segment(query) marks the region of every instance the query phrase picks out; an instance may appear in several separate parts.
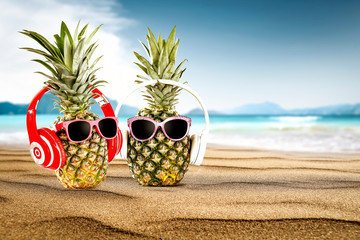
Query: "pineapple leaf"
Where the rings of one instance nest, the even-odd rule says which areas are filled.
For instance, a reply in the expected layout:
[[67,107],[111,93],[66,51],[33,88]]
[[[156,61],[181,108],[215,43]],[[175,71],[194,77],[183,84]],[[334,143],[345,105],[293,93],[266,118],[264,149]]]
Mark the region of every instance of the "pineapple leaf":
[[55,57],[46,53],[46,52],[36,49],[30,48],[20,48],[31,52],[33,52],[43,56],[51,62],[54,62],[62,64],[62,61]]
[[48,88],[53,91],[57,91],[59,88],[59,86],[50,81],[46,81],[45,83],[46,85],[50,85]]
[[33,59],[32,61],[38,62],[39,63],[46,67],[47,69],[51,71],[51,73],[55,76],[57,76],[57,73],[50,65],[43,61],[39,59]]
[[62,75],[61,78],[65,83],[68,87],[72,88],[76,80],[76,77],[75,76],[67,75]]
[[168,38],[166,43],[166,47],[168,51],[169,52],[170,52],[174,44],[175,37],[176,27],[175,25],[171,32]]
[[83,36],[86,32],[88,25],[87,23],[82,29],[79,34],[78,37],[78,39],[82,38]]
[[158,63],[160,52],[159,48],[158,47],[157,42],[154,36],[150,30],[148,27],[148,29],[150,37],[148,36],[146,37],[148,44],[151,56],[151,60],[153,65],[157,65]]
[[147,73],[147,68],[142,65],[138,63],[134,62],[134,63],[146,73]]
[[148,70],[151,69],[152,69],[152,67],[148,60],[147,60],[136,52],[134,52],[134,53],[137,58]]
[[84,93],[84,92],[88,86],[84,84],[85,85],[82,85],[75,91],[79,93]]
[[36,41],[49,52],[52,56],[56,57],[60,57],[59,50],[46,39],[46,38],[39,34],[35,32],[24,30],[24,32],[19,32],[28,36]]
[[72,69],[74,74],[77,74],[79,69],[77,67],[82,64],[80,64],[82,56],[81,51],[82,51],[82,47],[84,43],[84,39],[82,39],[76,47],[73,52],[74,52],[72,59],[73,59],[72,64]]
[[100,86],[104,86],[99,84],[103,83],[109,83],[107,81],[103,80],[99,80],[95,82],[94,81],[92,85],[96,87]]
[[[146,77],[139,75],[137,75],[135,76],[141,79],[147,80],[151,80]],[[142,80],[141,82],[143,82]]]
[[171,77],[174,71],[175,65],[175,60],[171,61],[165,69],[162,76],[162,79],[171,79]]
[[158,43],[159,49],[160,53],[162,49],[164,45],[163,46],[162,36],[161,38],[161,33],[159,33],[158,40],[157,45]]
[[66,34],[65,36],[64,43],[64,62],[66,66],[67,66],[70,71],[71,73],[72,71],[72,64],[73,60],[72,55],[72,43],[70,41],[71,36],[70,36]]
[[176,99],[170,103],[172,104],[170,105],[175,105],[179,103],[180,102]]
[[154,93],[154,92],[147,90],[147,91],[153,98],[155,102],[161,102],[161,98]]
[[96,59],[95,59],[90,68],[91,69],[93,69],[95,66],[103,56],[102,54],[101,56]]
[[74,33],[74,45],[77,45],[77,42],[81,39],[79,38],[78,37],[78,32],[80,24],[80,20],[79,20]]
[[175,70],[175,71],[171,78],[172,79],[177,75],[180,70],[181,66],[187,61],[189,60],[185,59],[178,65],[178,66]]
[[97,49],[98,45],[96,45],[96,42],[92,44],[86,51],[84,55],[86,56],[87,61],[91,58],[95,50]]
[[153,98],[148,95],[142,95],[143,97],[147,99],[152,100],[152,99]]
[[180,72],[171,78],[174,79],[172,80],[179,81],[179,79],[183,76],[181,75],[185,72],[186,68],[182,70]]
[[103,67],[100,67],[90,72],[88,76],[88,79],[90,79],[95,75],[95,71],[96,72],[102,68]]
[[96,33],[102,25],[102,24],[98,26],[89,36],[86,41],[86,45],[89,44],[92,38]]
[[90,45],[85,51],[84,56],[89,58],[92,56],[89,57],[89,54],[94,51],[94,47],[96,49],[97,48],[96,43],[94,43]]
[[61,59],[63,59],[64,49],[63,51],[64,47],[64,43],[60,36],[57,34],[54,35],[54,36],[56,44],[61,54]]
[[151,68],[148,68],[148,70],[147,74],[153,79],[159,79],[159,75]]
[[69,43],[72,45],[73,45],[73,40],[71,34],[68,29],[67,25],[63,22],[61,24],[61,38],[65,40],[65,37],[68,36]]
[[[79,87],[82,86],[80,82],[81,81],[76,81],[72,87],[73,90],[78,92]],[[77,79],[79,79],[78,77]]]
[[179,40],[178,39],[172,49],[169,57],[170,61],[175,61],[175,60],[177,56],[177,52],[179,44]]
[[163,94],[159,89],[155,87],[155,88],[152,89],[156,95],[160,97],[164,95]]
[[[65,99],[61,99],[61,103],[62,102],[67,106],[71,105],[73,103],[70,101]],[[58,95],[58,97],[59,97],[59,96]]]
[[68,110],[70,110],[71,112],[75,112],[79,110],[81,108],[77,105],[74,104],[70,106],[69,105]]
[[73,90],[68,88],[67,87],[66,92],[71,95],[75,95],[77,93]]
[[[89,93],[96,87],[93,86],[91,86],[85,90],[83,94],[85,95],[83,96],[88,96],[90,99],[92,95],[91,94],[90,97],[89,95]],[[84,98],[87,99],[87,97]],[[86,101],[85,99],[84,101]]]
[[160,54],[159,61],[158,70],[157,72],[160,78],[162,78],[163,73],[166,67],[169,63],[168,53],[167,48],[163,48]]
[[163,94],[166,95],[169,93],[171,93],[171,91],[173,87],[174,86],[168,85],[167,84],[163,90]]
[[49,79],[54,80],[52,81],[57,81],[57,79],[56,78],[42,72],[36,71],[38,72],[34,72],[40,74],[48,78]]
[[150,52],[148,48],[144,43],[139,40],[139,41],[142,45],[146,52],[150,60],[151,57]]
[[70,75],[70,71],[68,69],[63,63],[59,63],[51,62],[51,63],[56,69],[59,75],[65,74]]

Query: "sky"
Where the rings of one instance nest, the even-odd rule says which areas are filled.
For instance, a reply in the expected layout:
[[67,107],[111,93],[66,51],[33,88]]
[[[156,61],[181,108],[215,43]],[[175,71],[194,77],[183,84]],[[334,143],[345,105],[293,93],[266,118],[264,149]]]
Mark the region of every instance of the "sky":
[[[173,27],[177,27],[177,36],[180,40],[178,64],[184,59],[188,60],[183,78],[201,97],[209,109],[216,110],[231,109],[244,104],[269,101],[277,103],[287,109],[313,107],[336,104],[360,102],[360,1],[306,0],[293,1],[265,0],[238,1],[224,0],[161,1],[129,0],[84,1],[36,0],[20,1],[1,0],[0,5],[0,68],[1,93],[0,101],[10,101],[16,103],[27,103],[43,85],[45,78],[33,72],[41,70],[42,66],[30,60],[38,56],[19,49],[19,47],[37,47],[35,42],[18,33],[22,29],[32,30],[42,34],[52,40],[52,36],[59,31],[61,20],[65,21],[73,32],[79,18],[83,24],[90,22],[92,30],[99,25],[104,24],[95,37],[99,42],[98,55],[105,55],[99,64],[104,67],[98,72],[98,78],[107,80],[109,84],[101,90],[112,99],[123,99],[130,87],[134,85],[135,76],[142,72],[132,63],[136,61],[133,51],[146,55],[138,40],[146,42],[147,26],[157,35],[160,31],[163,37],[167,37]],[[179,110],[186,111],[199,106],[191,95],[184,93],[180,97]],[[140,107],[144,105],[139,92],[128,97],[126,104]]]

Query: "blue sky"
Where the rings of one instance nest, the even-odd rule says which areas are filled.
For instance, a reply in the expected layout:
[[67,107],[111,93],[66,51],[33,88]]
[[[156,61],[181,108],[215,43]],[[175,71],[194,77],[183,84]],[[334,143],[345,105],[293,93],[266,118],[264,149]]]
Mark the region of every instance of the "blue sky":
[[[179,62],[186,57],[189,61],[183,79],[202,96],[209,109],[219,110],[233,108],[242,104],[269,101],[275,102],[286,108],[300,108],[335,104],[360,102],[360,1],[331,1],[327,0],[275,1],[266,0],[244,1],[124,1],[87,1],[86,8],[82,7],[83,1],[61,1],[52,0],[45,4],[36,0],[31,0],[28,9],[30,16],[35,16],[29,24],[27,19],[16,14],[28,14],[21,1],[10,1],[0,4],[9,4],[14,10],[7,18],[13,18],[14,27],[16,31],[26,28],[51,35],[57,32],[61,19],[74,24],[78,18],[90,22],[94,27],[98,24],[105,23],[98,35],[104,56],[102,77],[109,81],[109,97],[120,98],[125,92],[125,86],[130,86],[138,70],[132,64],[135,59],[132,54],[133,50],[146,55],[137,40],[145,41],[146,29],[148,25],[156,35],[160,32],[166,37],[175,24],[177,28],[177,37],[180,38]],[[34,79],[36,87],[41,86],[41,79],[29,70],[38,70],[39,66],[29,62],[33,55],[16,52],[17,60],[7,68],[0,69],[0,74],[7,74],[1,78],[14,76],[8,72],[25,64],[23,76]],[[194,108],[194,100],[185,93],[181,98],[180,108],[186,110]],[[22,94],[23,98],[10,95],[2,96],[14,102],[24,102],[35,92]],[[137,100],[139,94],[130,98],[128,104],[141,105]],[[23,39],[15,43],[29,45],[32,41]],[[48,16],[45,24],[41,14]],[[17,34],[13,38],[23,38]]]

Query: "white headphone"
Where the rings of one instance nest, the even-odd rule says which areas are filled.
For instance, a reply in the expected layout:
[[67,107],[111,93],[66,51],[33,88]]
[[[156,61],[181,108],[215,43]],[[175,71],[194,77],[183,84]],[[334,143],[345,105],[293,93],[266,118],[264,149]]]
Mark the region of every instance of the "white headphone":
[[[158,80],[150,80],[143,83],[137,85],[133,88],[129,92],[118,105],[115,111],[115,116],[118,116],[121,107],[127,98],[134,92],[139,89],[150,85],[154,85],[159,82],[164,84],[177,86],[187,91],[195,97],[198,101],[203,111],[205,118],[205,125],[200,136],[196,135],[195,134],[191,136],[191,147],[190,160],[190,164],[199,165],[202,163],[205,154],[207,141],[207,135],[209,131],[209,117],[208,112],[203,102],[198,94],[188,86],[179,82],[172,80],[156,79]],[[127,158],[127,138],[129,133],[130,132],[126,130],[121,132],[124,134],[123,141],[123,146],[126,146],[121,149],[120,153],[120,157],[125,159]]]

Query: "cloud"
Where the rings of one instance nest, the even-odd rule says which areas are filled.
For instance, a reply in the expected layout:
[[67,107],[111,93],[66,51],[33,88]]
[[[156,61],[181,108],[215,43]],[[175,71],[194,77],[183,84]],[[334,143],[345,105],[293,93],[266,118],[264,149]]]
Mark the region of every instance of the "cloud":
[[0,50],[1,54],[0,63],[0,72],[1,90],[0,101],[10,101],[16,103],[26,103],[30,101],[37,92],[43,87],[43,82],[47,79],[33,72],[38,71],[47,71],[42,66],[29,60],[41,57],[18,48],[21,47],[31,47],[40,48],[35,41],[17,32],[24,29],[35,31],[43,35],[51,41],[49,42],[54,42],[53,35],[59,32],[61,20],[66,22],[71,32],[73,32],[79,19],[83,25],[89,22],[89,30],[96,28],[99,24],[104,24],[94,38],[98,40],[99,46],[96,55],[105,55],[97,65],[104,67],[97,73],[98,79],[103,79],[109,82],[108,86],[103,89],[107,96],[114,98],[124,94],[125,89],[133,82],[134,77],[138,71],[132,63],[133,59],[131,42],[121,35],[121,30],[136,24],[135,20],[118,16],[115,10],[122,7],[115,1],[110,0],[99,3],[96,1],[82,1],[32,0],[24,1],[16,0],[0,1]]

